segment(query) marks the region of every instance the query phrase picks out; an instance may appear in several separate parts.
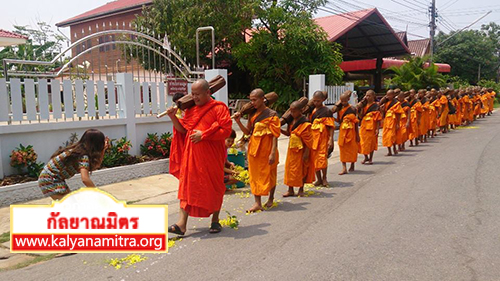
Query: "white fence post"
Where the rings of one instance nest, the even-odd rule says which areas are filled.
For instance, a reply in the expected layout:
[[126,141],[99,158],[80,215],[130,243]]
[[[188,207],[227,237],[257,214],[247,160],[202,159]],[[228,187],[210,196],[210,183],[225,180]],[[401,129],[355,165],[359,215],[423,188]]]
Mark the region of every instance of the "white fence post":
[[[205,71],[205,79],[208,81],[220,74],[225,79],[226,83],[226,85],[214,94],[216,100],[224,102],[227,106],[228,102],[228,98],[227,71],[226,69],[211,69]],[[189,89],[189,93],[190,91],[190,86]]]
[[128,73],[118,73],[116,76],[117,82],[120,86],[118,88],[118,102],[120,111],[119,112],[120,117],[125,118],[126,122],[126,135],[127,139],[131,142],[132,146],[130,153],[132,155],[139,155],[139,143],[137,142],[136,129],[136,125],[134,103],[133,78],[132,74]]
[[325,74],[319,74],[315,75],[309,75],[308,95],[308,99],[312,99],[314,92],[319,91],[317,90],[323,91],[326,89],[325,82]]

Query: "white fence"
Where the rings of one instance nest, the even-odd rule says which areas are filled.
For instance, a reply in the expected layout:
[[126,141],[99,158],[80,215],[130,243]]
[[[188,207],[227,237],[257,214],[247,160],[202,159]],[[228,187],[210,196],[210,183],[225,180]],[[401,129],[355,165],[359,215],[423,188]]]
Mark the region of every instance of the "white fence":
[[131,154],[135,155],[139,154],[139,148],[149,133],[163,133],[172,130],[172,125],[168,118],[157,119],[156,114],[165,110],[171,103],[171,98],[166,92],[166,87],[164,83],[145,82],[141,83],[133,81],[132,74],[117,74],[117,81],[100,81],[29,79],[20,80],[14,77],[8,81],[0,78],[0,178],[15,172],[10,166],[9,154],[21,143],[25,145],[33,145],[39,161],[47,162],[51,154],[68,139],[71,134],[76,132],[80,137],[87,128],[96,128],[102,131],[111,138],[127,137],[132,143]]
[[353,93],[349,102],[349,103],[353,105],[357,103],[357,95],[354,91],[354,84],[352,83],[346,83],[346,85],[344,86],[325,86],[325,90],[327,91],[328,95],[327,99],[325,102],[326,105],[332,105],[336,103],[340,98],[340,95],[346,91],[352,91]]

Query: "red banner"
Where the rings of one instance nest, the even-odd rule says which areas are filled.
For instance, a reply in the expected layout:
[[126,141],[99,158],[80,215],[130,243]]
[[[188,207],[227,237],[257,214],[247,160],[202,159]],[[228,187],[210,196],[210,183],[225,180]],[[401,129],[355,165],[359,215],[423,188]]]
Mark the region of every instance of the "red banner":
[[167,78],[167,82],[168,92],[169,95],[173,95],[177,93],[181,93],[185,95],[188,94],[188,83],[185,79],[175,78]]

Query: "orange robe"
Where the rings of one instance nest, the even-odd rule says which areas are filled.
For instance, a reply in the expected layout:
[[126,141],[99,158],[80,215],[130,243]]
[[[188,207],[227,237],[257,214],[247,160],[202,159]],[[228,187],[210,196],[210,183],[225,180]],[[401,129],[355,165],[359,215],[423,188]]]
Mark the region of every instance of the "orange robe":
[[348,106],[341,109],[338,113],[338,118],[337,120],[340,124],[338,142],[340,153],[340,161],[346,163],[353,163],[357,162],[358,153],[360,149],[359,144],[356,139],[356,126],[359,121],[356,116],[356,110],[352,106]]
[[421,102],[419,100],[415,100],[412,105],[411,108],[410,122],[411,126],[409,137],[410,140],[416,139],[420,135],[419,131],[418,118],[419,112],[421,115],[423,111]]
[[481,104],[480,97],[477,95],[475,95],[473,99],[474,105],[474,111],[473,115],[475,115],[476,116],[481,114]]
[[429,110],[429,130],[435,130],[437,125],[437,115],[439,110],[438,101],[439,100],[434,100],[434,101],[430,103]]
[[410,108],[409,104],[407,102],[403,102],[401,106],[402,106],[403,113],[401,113],[399,128],[396,133],[396,144],[401,145],[408,140],[409,134],[407,127],[408,119],[411,116],[408,116],[408,111]]
[[440,127],[447,126],[448,124],[448,116],[449,110],[448,105],[448,101],[447,97],[443,95],[439,100],[439,102],[441,105],[441,114],[439,118],[439,125]]
[[280,135],[281,124],[275,112],[270,109],[266,109],[258,115],[256,114],[251,117],[250,121],[253,125],[252,133],[250,137],[247,151],[249,178],[252,194],[259,196],[264,196],[268,195],[270,190],[276,186],[277,180],[277,169],[279,157],[278,150],[276,148],[275,161],[272,165],[269,165],[269,157],[271,153],[273,144],[273,138],[278,138]]
[[487,94],[483,94],[485,95],[480,96],[480,100],[482,104],[481,110],[481,114],[485,114],[489,112],[488,98]]
[[420,122],[419,131],[419,135],[426,135],[429,130],[429,113],[428,113],[430,105],[429,100],[428,102],[426,98],[422,104],[422,102],[421,100],[422,106],[421,118]]
[[360,136],[360,153],[366,155],[378,149],[378,123],[382,119],[378,104],[373,103],[365,106],[363,110],[363,117],[361,121],[360,130],[359,132]]
[[467,94],[463,97],[464,105],[464,119],[468,121],[473,121],[473,103]]
[[396,128],[397,114],[402,114],[403,112],[400,102],[396,102],[391,106],[391,102],[389,101],[385,104],[386,112],[384,117],[383,128],[382,143],[384,147],[389,147],[393,146],[396,142]]
[[173,130],[173,135],[171,143],[170,153],[169,160],[169,173],[171,174],[178,179],[180,178],[180,173],[182,154],[184,149],[184,145],[186,137],[186,134],[182,134],[182,133],[176,130]]
[[457,102],[456,98],[454,98],[450,100],[450,103],[454,106],[456,110],[454,114],[449,113],[448,116],[448,123],[454,125],[456,125],[457,119]]
[[334,130],[335,128],[335,124],[332,111],[326,107],[322,107],[319,112],[316,108],[310,116],[310,121],[312,122],[311,129],[313,137],[313,141],[311,153],[311,157],[315,171],[327,168],[328,164],[328,146],[330,139],[329,129]]
[[[314,180],[314,171],[312,174],[312,179],[310,174],[309,165],[310,161],[306,162],[303,161],[303,154],[306,147],[311,148],[313,143],[313,136],[311,132],[311,123],[307,122],[307,118],[303,117],[297,121],[302,124],[297,126],[295,124],[291,129],[285,167],[284,184],[290,187],[302,187],[306,183],[312,183]],[[311,156],[309,153],[309,160]]]
[[[183,126],[187,131],[183,148],[179,176],[179,186],[178,197],[180,200],[180,207],[186,211],[190,216],[199,217],[208,217],[214,212],[220,210],[226,188],[224,184],[224,167],[226,156],[225,140],[231,133],[232,122],[229,113],[228,107],[222,102],[210,99],[210,101],[201,106],[195,106],[186,110],[185,115],[180,121]],[[202,132],[202,140],[196,144],[187,138],[195,131],[194,130],[198,130]]]
[[460,97],[457,101],[457,110],[456,125],[458,126],[462,124],[463,120],[463,99],[461,98]]
[[489,110],[491,113],[494,109],[494,105],[496,93],[493,91],[489,93],[489,98],[490,96],[489,103]]

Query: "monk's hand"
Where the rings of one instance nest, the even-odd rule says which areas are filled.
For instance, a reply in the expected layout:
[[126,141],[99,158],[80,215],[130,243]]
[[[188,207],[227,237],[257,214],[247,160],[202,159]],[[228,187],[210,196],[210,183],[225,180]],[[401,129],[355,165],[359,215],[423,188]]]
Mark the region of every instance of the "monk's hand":
[[239,112],[235,112],[237,113],[233,114],[233,116],[232,116],[235,121],[240,121],[241,117],[241,113]]
[[169,107],[167,110],[167,115],[172,118],[173,117],[174,117],[177,111],[177,108],[173,107]]
[[197,143],[201,141],[202,139],[202,132],[198,130],[194,130],[193,132],[195,132],[189,136],[189,137],[193,143]]
[[328,144],[328,150],[333,150],[334,148],[334,143],[330,141]]
[[276,160],[275,158],[275,154],[273,153],[272,152],[269,156],[269,164],[272,165],[274,164]]

